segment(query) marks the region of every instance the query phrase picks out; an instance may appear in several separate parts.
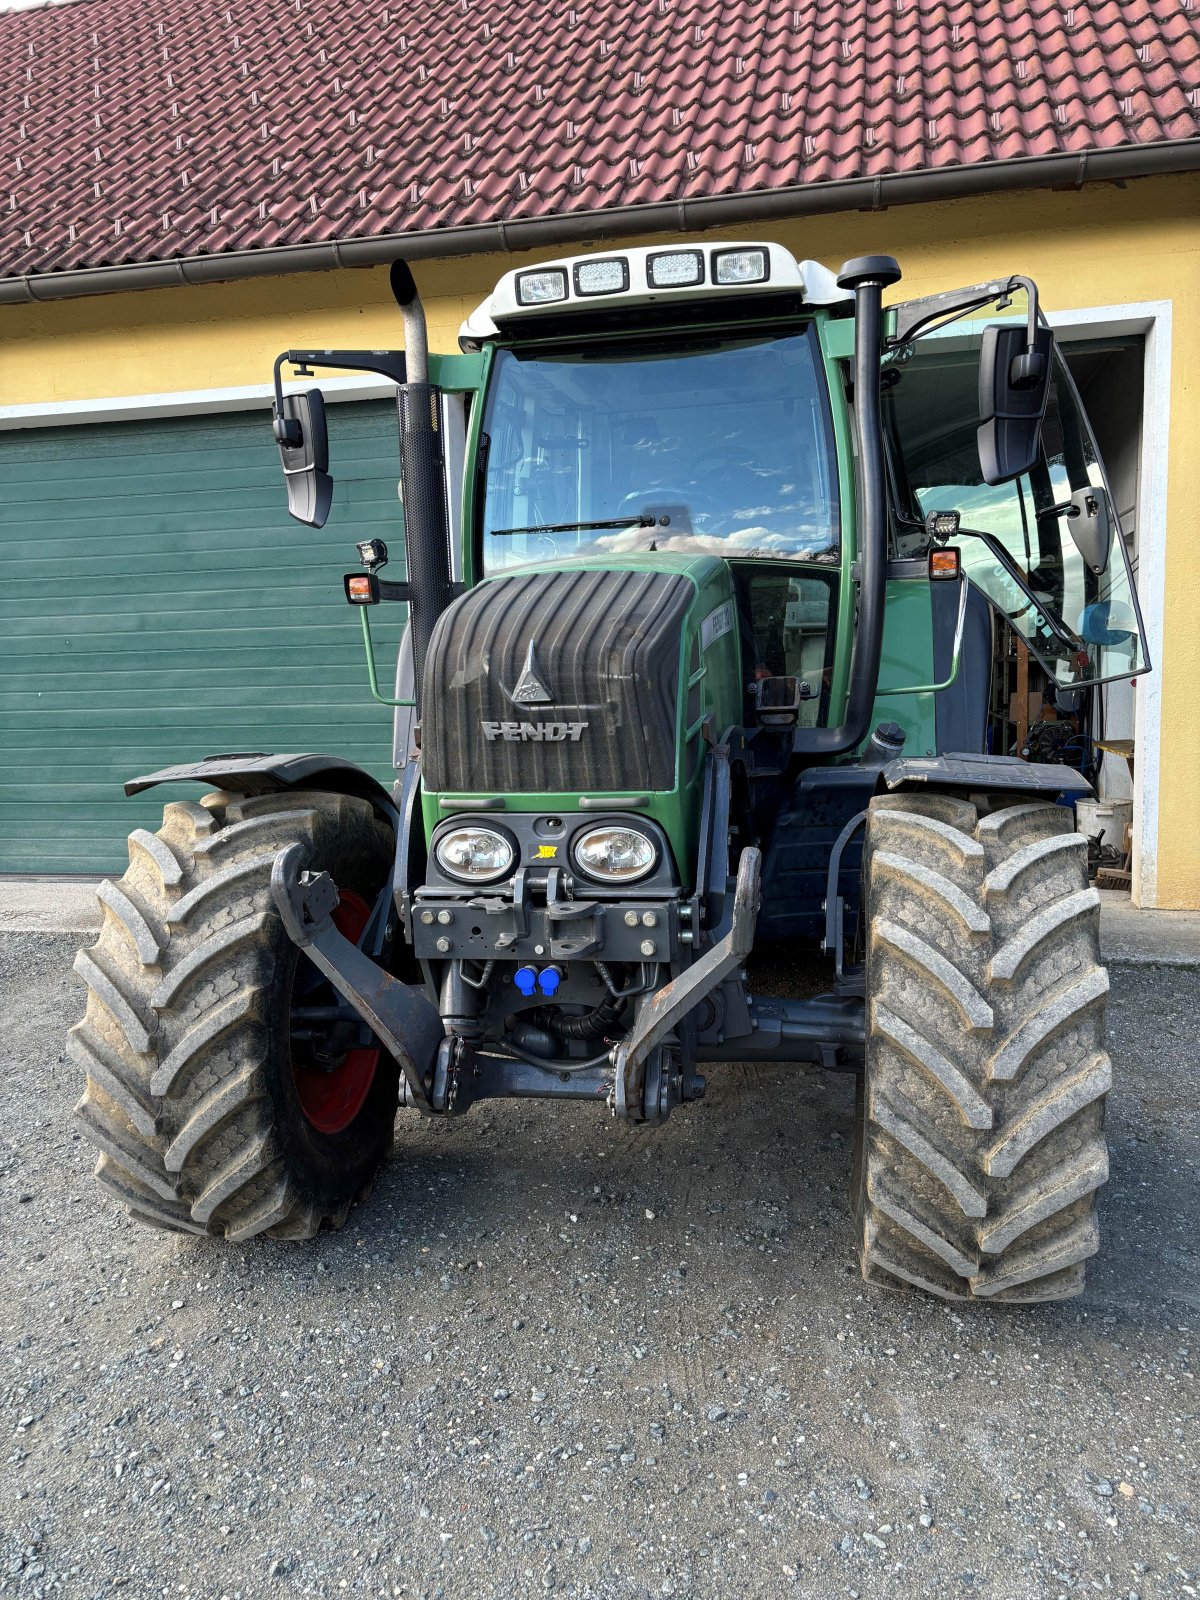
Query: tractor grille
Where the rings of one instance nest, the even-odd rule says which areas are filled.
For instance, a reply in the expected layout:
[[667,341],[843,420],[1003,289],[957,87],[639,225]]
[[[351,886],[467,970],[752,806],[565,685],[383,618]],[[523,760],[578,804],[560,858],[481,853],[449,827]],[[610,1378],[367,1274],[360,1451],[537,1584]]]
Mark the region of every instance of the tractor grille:
[[622,570],[589,570],[519,574],[481,584],[453,603],[438,621],[431,642],[424,682],[422,752],[426,789],[481,794],[662,790],[674,787],[681,629],[693,592],[690,581],[679,575]]

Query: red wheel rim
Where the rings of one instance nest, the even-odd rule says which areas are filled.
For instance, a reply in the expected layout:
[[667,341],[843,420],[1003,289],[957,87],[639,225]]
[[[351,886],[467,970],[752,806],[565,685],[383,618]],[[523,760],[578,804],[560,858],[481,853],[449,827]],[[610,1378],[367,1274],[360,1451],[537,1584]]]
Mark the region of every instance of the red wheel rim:
[[[301,1108],[308,1122],[321,1133],[336,1134],[348,1127],[362,1108],[374,1080],[381,1053],[379,1045],[350,1048],[336,1069],[326,1073],[293,1063],[293,1076]],[[341,890],[332,919],[339,932],[355,944],[361,936],[371,915],[370,906],[354,891]]]

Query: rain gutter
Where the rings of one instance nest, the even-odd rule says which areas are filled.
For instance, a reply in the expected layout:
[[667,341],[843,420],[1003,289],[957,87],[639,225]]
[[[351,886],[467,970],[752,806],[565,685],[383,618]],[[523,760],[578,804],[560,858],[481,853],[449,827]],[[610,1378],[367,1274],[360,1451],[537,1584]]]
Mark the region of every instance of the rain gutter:
[[300,272],[377,266],[400,256],[409,261],[539,249],[596,239],[669,232],[694,232],[732,225],[945,200],[1038,188],[1081,187],[1090,182],[1113,182],[1200,169],[1200,137],[1115,148],[971,164],[540,217],[215,254],[183,256],[167,260],[0,278],[0,304],[38,302],[101,294],[202,284]]

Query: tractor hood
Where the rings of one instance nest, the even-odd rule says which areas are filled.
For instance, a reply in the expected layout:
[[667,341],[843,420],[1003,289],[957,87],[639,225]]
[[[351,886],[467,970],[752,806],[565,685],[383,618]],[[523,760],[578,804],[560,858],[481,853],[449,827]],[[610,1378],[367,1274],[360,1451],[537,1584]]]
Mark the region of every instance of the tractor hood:
[[426,791],[479,795],[611,793],[673,790],[679,783],[681,742],[687,725],[688,681],[700,668],[702,626],[735,632],[733,597],[713,624],[693,615],[711,602],[711,576],[703,591],[691,569],[701,563],[680,560],[659,566],[569,566],[547,570],[522,570],[482,583],[455,601],[439,620],[430,645],[422,741],[423,778]]

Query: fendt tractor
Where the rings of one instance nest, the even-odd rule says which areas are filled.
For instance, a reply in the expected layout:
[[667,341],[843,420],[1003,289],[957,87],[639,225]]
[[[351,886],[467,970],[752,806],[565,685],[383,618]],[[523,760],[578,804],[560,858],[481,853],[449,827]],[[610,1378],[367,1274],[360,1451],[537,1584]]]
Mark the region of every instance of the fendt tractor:
[[[590,253],[509,271],[461,328],[459,353],[433,356],[411,270],[396,261],[390,277],[405,329],[402,351],[289,350],[275,362],[274,428],[293,517],[321,527],[334,499],[321,389],[293,391],[285,371],[373,370],[398,385],[400,515],[395,542],[367,538],[343,586],[365,635],[370,686],[394,711],[394,787],[329,754],[219,755],[131,780],[126,793],[188,781],[212,792],[166,803],[161,830],[133,832],[126,876],[102,887],[103,931],[76,963],[91,992],[71,1044],[88,1077],[80,1112],[102,1184],[144,1222],[196,1234],[301,1239],[342,1223],[391,1147],[397,1107],[454,1118],[488,1097],[563,1097],[645,1127],[704,1097],[707,1072],[759,1061],[858,1075],[852,1206],[860,1265],[868,1280],[945,1296],[1023,1302],[1075,1295],[1098,1241],[1094,1199],[1108,1172],[1103,1120],[1109,1081],[1096,895],[1072,806],[1091,789],[1079,739],[1056,763],[1023,760],[994,717],[996,675],[1015,637],[1070,725],[1084,728],[1097,685],[1147,670],[1142,626],[1114,504],[1079,396],[1026,276],[882,307],[901,270],[887,255],[853,259],[837,275],[772,243],[698,242]],[[753,984],[777,944],[814,953],[808,997],[762,995]],[[392,694],[380,692],[370,614],[388,603],[408,607]]]

